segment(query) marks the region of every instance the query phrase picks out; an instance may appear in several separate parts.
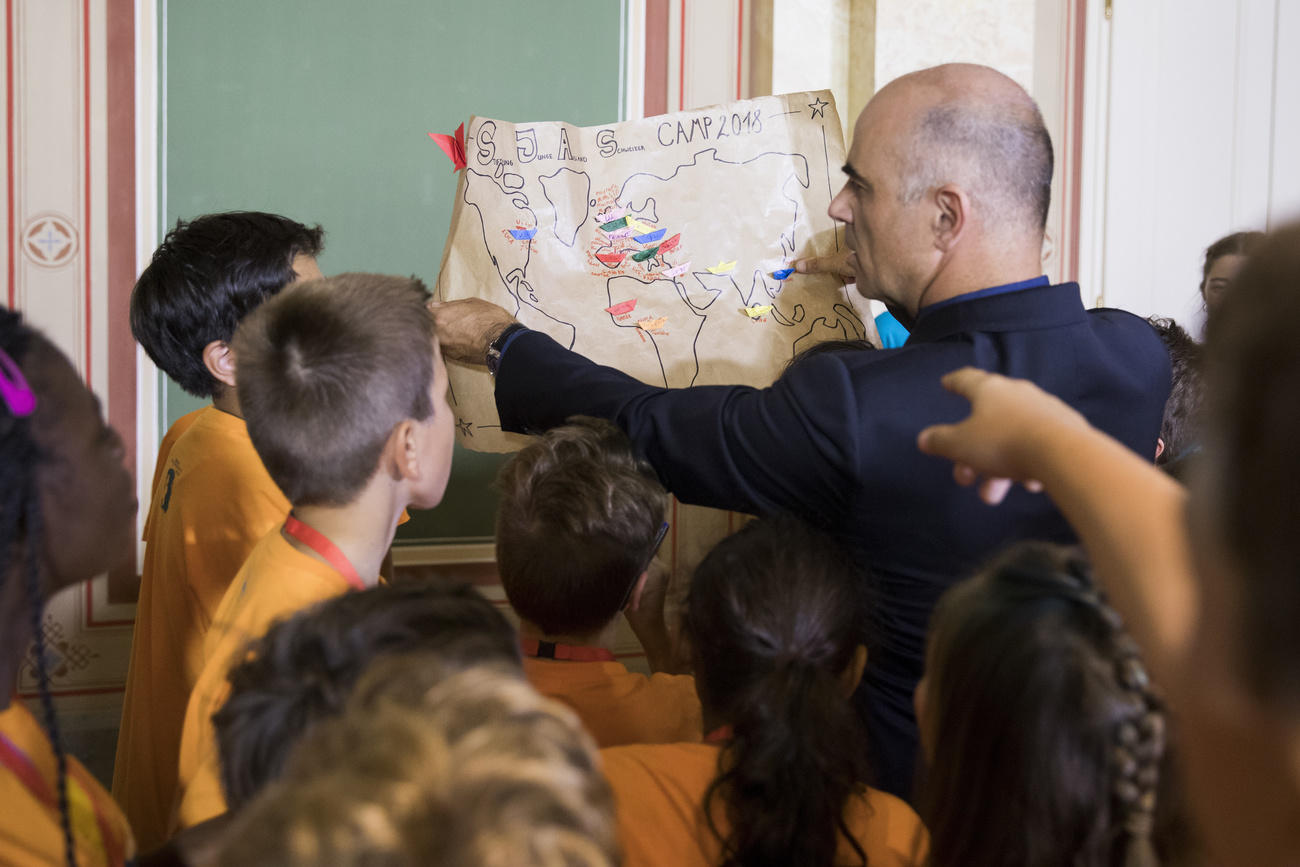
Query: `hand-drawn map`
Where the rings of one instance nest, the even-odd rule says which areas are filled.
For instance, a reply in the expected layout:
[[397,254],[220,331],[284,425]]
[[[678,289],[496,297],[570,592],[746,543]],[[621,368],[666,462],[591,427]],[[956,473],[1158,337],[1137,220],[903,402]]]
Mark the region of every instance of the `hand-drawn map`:
[[[518,124],[473,117],[465,133],[465,160],[437,291],[443,300],[478,296],[504,306],[522,322],[597,362],[612,365],[649,384],[672,388],[704,384],[769,385],[794,354],[822,340],[875,337],[874,324],[854,306],[863,303],[837,277],[792,273],[793,258],[832,254],[843,246],[842,230],[825,214],[845,155],[839,118],[829,91],[765,98],[588,129],[555,122]],[[479,451],[516,451],[526,440],[500,431],[490,376],[481,368],[449,366],[460,444]]]

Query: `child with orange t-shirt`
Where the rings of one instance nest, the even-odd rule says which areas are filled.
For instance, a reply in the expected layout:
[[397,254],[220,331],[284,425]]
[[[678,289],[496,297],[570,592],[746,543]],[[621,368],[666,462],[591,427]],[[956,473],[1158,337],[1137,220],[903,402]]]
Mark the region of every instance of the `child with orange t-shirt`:
[[264,634],[273,622],[319,601],[374,584],[404,507],[432,508],[440,501],[449,475],[453,425],[445,394],[448,381],[435,340],[425,287],[418,280],[372,275],[346,275],[294,285],[249,315],[234,338],[240,373],[240,398],[252,441],[272,478],[294,505],[288,517],[258,542],[220,602],[204,642],[204,664],[187,707],[181,735],[175,816],[179,827],[187,828],[226,811],[211,717],[225,703],[230,668],[242,660],[246,646]]
[[[119,565],[130,556],[135,505],[132,479],[123,465],[124,449],[119,435],[104,423],[96,401],[69,362],[45,338],[23,324],[18,313],[0,309],[0,636],[0,678],[6,685],[0,701],[0,863],[18,865],[79,865],[93,867],[120,867],[135,858],[135,844],[126,819],[113,800],[78,761],[64,753],[50,691],[44,631],[40,629],[45,599],[54,593]],[[32,666],[39,686],[44,725],[10,692],[21,667]],[[34,642],[34,654],[27,656],[27,642]]]
[[321,275],[314,258],[322,248],[322,230],[265,213],[222,213],[178,223],[157,250],[133,290],[130,313],[133,333],[153,361],[191,395],[213,399],[211,405],[183,416],[172,425],[160,447],[143,534],[146,546],[112,787],[146,849],[165,840],[176,777],[176,761],[184,710],[201,668],[203,639],[220,599],[257,541],[285,518],[290,504],[261,465],[242,418],[230,342],[241,318],[292,281]]
[[829,538],[789,518],[757,520],[717,545],[700,564],[692,578],[684,625],[690,643],[708,736],[703,743],[622,746],[601,751],[606,774],[615,794],[626,864],[707,867],[721,863],[823,865],[864,863],[901,867],[925,864],[928,842],[923,825],[910,807],[894,796],[866,787],[865,733],[850,698],[865,668],[867,653],[862,641],[864,576]]
[[[526,676],[539,692],[573,707],[600,746],[699,740],[703,731],[693,678],[662,672],[672,655],[663,613],[663,575],[650,564],[664,533],[665,493],[649,466],[635,452],[629,440],[612,424],[587,418],[547,432],[504,465],[497,481],[502,493],[496,525],[498,567],[507,598],[519,617]],[[619,610],[624,610],[656,673],[648,677],[628,671],[607,648]]]

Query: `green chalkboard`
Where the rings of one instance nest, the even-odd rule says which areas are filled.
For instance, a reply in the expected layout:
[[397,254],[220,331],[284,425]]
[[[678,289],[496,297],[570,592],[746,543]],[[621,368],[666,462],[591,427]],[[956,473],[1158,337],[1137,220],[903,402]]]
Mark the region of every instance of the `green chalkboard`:
[[[369,271],[420,275],[431,287],[436,279],[457,183],[450,163],[426,133],[449,132],[472,114],[518,120],[557,119],[587,126],[619,119],[621,18],[625,0],[370,0],[165,0],[160,5],[160,209],[166,224],[221,209],[268,210],[326,227],[328,244],[320,262],[323,272]],[[489,485],[503,458],[458,449],[446,497],[439,509],[417,514],[399,532],[399,544],[490,537],[495,499]],[[200,404],[168,381],[162,396],[167,424]]]

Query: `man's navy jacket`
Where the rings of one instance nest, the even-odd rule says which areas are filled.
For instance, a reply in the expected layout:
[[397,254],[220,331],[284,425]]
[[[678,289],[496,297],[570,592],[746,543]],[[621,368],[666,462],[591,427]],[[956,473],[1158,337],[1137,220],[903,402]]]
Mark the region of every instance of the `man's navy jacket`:
[[858,701],[866,721],[876,786],[907,796],[917,746],[911,694],[923,671],[926,629],[932,607],[945,589],[976,571],[996,550],[1017,539],[1074,542],[1072,531],[1048,499],[1017,488],[995,509],[981,503],[974,490],[954,484],[951,463],[918,452],[916,435],[927,425],[959,421],[969,413],[968,403],[941,388],[940,376],[967,365],[1033,381],[1080,411],[1092,424],[1152,460],[1171,383],[1168,356],[1153,328],[1133,314],[1109,309],[1084,310],[1077,284],[1069,283],[963,299],[921,311],[906,345],[898,349],[824,353],[799,361],[770,387],[708,386],[672,390],[650,386],[570,352],[540,332],[523,332],[508,345],[497,376],[496,400],[504,429],[531,433],[559,425],[574,414],[609,418],[626,431],[655,468],[667,488],[683,502],[757,514],[792,513],[832,532],[875,577],[871,621],[878,630]]

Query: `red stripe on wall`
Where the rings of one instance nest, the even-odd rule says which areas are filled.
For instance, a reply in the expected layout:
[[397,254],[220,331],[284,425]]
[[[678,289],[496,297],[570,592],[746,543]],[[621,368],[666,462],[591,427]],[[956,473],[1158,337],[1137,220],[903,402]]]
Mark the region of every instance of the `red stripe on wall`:
[[1083,127],[1086,35],[1086,3],[1082,0],[1072,0],[1074,16],[1074,41],[1071,60],[1073,78],[1072,103],[1066,109],[1071,113],[1073,125],[1069,144],[1072,154],[1069,166],[1071,175],[1063,180],[1070,185],[1072,201],[1067,216],[1068,256],[1064,278],[1069,281],[1077,281],[1079,273],[1081,218]]
[[744,0],[739,0],[738,5],[737,42],[736,81],[736,100],[742,99],[742,69],[743,47],[744,17]]
[[649,117],[667,113],[668,89],[669,37],[670,11],[669,0],[647,0],[645,8],[645,67],[644,90],[644,116]]
[[7,158],[7,242],[8,258],[7,263],[8,305],[12,310],[16,301],[16,287],[15,242],[17,231],[15,224],[15,176],[14,117],[15,113],[14,94],[14,31],[13,0],[6,0],[5,8],[6,32],[6,87],[7,101],[6,124]]
[[[137,437],[136,350],[129,323],[129,301],[135,278],[135,45],[135,0],[108,0],[106,22],[107,171],[106,180],[107,232],[107,293],[108,421],[120,433],[126,448],[126,464],[138,480],[142,466],[149,467],[152,457],[136,454]],[[107,599],[110,604],[135,602],[138,591],[134,555],[132,561],[109,575]],[[89,625],[111,625],[118,621],[93,621],[93,609],[87,606]]]
[[678,111],[684,110],[684,69],[685,47],[686,19],[686,0],[681,0],[680,9],[680,23],[679,32],[680,39],[679,46],[679,101],[677,107]]
[[85,377],[87,385],[91,387],[93,366],[92,345],[91,244],[92,239],[91,224],[91,205],[92,201],[91,178],[91,147],[90,136],[91,122],[90,53],[90,0],[83,0],[82,6],[83,78],[83,131],[84,165],[83,185],[84,195],[84,221],[82,229],[82,256],[84,265],[85,347]]

